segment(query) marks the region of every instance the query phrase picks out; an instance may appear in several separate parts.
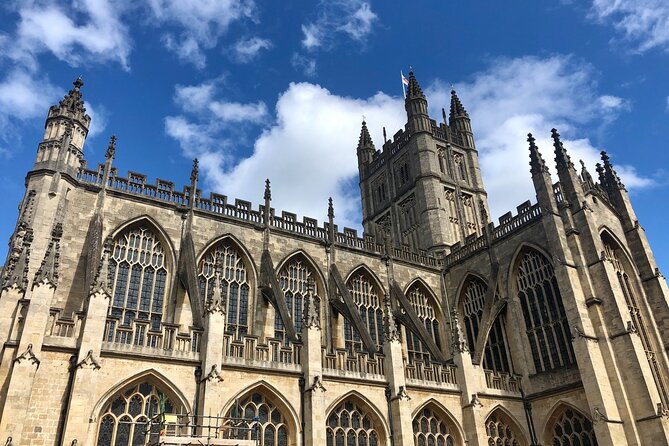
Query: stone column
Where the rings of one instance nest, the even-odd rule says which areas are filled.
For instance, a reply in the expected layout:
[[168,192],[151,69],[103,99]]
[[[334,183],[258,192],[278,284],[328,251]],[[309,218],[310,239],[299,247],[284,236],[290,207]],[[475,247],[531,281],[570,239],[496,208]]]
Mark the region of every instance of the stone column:
[[305,385],[303,402],[305,406],[303,411],[304,419],[304,437],[305,445],[321,445],[326,443],[325,394],[326,389],[322,381],[322,360],[321,327],[319,314],[315,306],[313,296],[314,285],[310,282],[308,293],[304,300],[305,306],[303,313],[302,340],[303,341],[302,364]]

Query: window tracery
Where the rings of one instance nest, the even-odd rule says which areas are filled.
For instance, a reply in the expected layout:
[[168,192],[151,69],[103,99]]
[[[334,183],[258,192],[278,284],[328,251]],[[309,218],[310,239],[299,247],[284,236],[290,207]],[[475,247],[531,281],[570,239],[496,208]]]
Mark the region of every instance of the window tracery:
[[[483,313],[485,295],[487,291],[487,286],[482,280],[475,278],[470,278],[464,289],[463,308],[462,312],[464,321],[466,334],[470,352],[474,352]],[[509,356],[506,341],[506,333],[504,316],[500,314],[495,320],[490,330],[485,346],[483,361],[484,368],[498,372],[510,373]]]
[[227,416],[251,420],[258,416],[259,429],[252,429],[248,431],[234,433],[235,439],[259,440],[259,446],[288,446],[289,438],[289,429],[286,418],[279,408],[263,393],[256,391],[241,399],[232,406],[228,412]]
[[[375,283],[363,269],[353,275],[347,282],[347,286],[352,298],[358,309],[363,322],[368,329],[372,339],[378,348],[381,348],[383,341],[383,323],[382,294]],[[363,350],[362,342],[358,332],[348,319],[344,318],[344,334],[345,348],[350,356],[355,352]]]
[[[110,275],[112,279],[112,300],[109,310],[109,316],[118,318],[120,327],[131,327],[134,321],[145,321],[150,325],[149,330],[160,331],[163,311],[164,297],[166,292],[168,271],[166,265],[164,248],[155,233],[146,226],[134,226],[124,231],[114,239],[110,259]],[[123,339],[119,338],[121,331],[108,330],[106,341],[111,342],[130,342],[130,337]],[[144,341],[137,335],[135,342]]]
[[119,393],[104,406],[98,427],[96,446],[141,446],[146,444],[147,435],[153,436],[158,434],[157,430],[145,434],[147,420],[161,412],[171,414],[183,412],[183,408],[165,397],[157,387],[146,380],[130,387]]
[[516,428],[507,417],[496,411],[491,414],[486,423],[486,427],[488,438],[487,446],[522,446],[523,443],[519,440],[519,435]]
[[[415,283],[408,291],[407,296],[412,306],[418,317],[423,323],[428,333],[432,338],[437,346],[440,347],[439,323],[435,309],[428,293],[420,283]],[[431,355],[426,345],[415,334],[405,327],[406,342],[408,358],[410,363],[417,361],[429,362],[431,359]]]
[[518,294],[527,330],[527,334],[536,371],[541,372],[573,364],[575,360],[572,346],[570,340],[568,323],[553,267],[543,255],[533,250],[529,250],[523,254],[517,269],[517,278]]
[[415,446],[455,446],[455,441],[454,430],[447,421],[441,418],[435,411],[428,407],[426,407],[417,414],[413,421],[414,443]]
[[327,446],[380,446],[382,443],[382,439],[371,415],[361,408],[355,401],[349,399],[340,404],[332,411],[327,420]]
[[211,299],[214,291],[213,287],[216,265],[219,260],[223,270],[219,278],[221,298],[226,312],[226,325],[225,332],[239,339],[248,333],[249,328],[250,282],[249,272],[240,251],[228,240],[223,240],[210,249],[201,259],[198,270],[198,278],[201,298],[203,303]]
[[597,446],[597,441],[593,426],[592,421],[573,409],[567,408],[561,414],[555,423],[552,429],[552,438],[549,443],[554,446]]
[[[314,276],[304,260],[298,257],[292,259],[282,267],[278,275],[278,280],[284,295],[289,312],[292,316],[296,331],[300,333],[302,329],[302,314],[304,307],[304,299],[307,294],[309,285],[312,280],[315,284]],[[276,311],[275,322],[275,338],[283,340],[284,345],[288,345],[289,341],[287,337],[285,327],[281,318],[280,314]],[[319,291],[316,285],[313,294],[314,304],[320,316],[320,302]]]

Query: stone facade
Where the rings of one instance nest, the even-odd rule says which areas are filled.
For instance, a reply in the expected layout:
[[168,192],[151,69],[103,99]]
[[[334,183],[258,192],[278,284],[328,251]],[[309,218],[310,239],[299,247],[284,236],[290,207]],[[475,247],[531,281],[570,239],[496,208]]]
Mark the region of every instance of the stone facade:
[[[453,91],[448,122],[438,124],[427,115],[427,101],[412,72],[406,100],[407,125],[377,152],[364,122],[357,150],[365,234],[336,226],[332,201],[325,224],[271,209],[271,185],[267,182],[263,204],[255,210],[250,203],[215,194],[205,199],[198,188],[198,164],[194,162],[189,185],[178,191],[170,181],[158,180],[152,186],[141,173],[119,176],[113,165],[117,143],[112,137],[103,165],[88,170],[83,155],[90,119],[86,114],[79,79],[61,103],[50,109],[34,168],[30,171],[2,278],[0,296],[0,442],[15,445],[139,445],[156,437],[143,431],[149,418],[164,413],[180,415],[166,420],[202,425],[204,418],[228,416],[250,419],[262,445],[612,445],[669,445],[669,293],[624,187],[604,152],[596,182],[584,167],[578,173],[556,131],[552,131],[559,179],[555,184],[530,134],[530,163],[537,199],[490,223],[469,115]],[[217,436],[196,427],[190,432],[201,437]]]

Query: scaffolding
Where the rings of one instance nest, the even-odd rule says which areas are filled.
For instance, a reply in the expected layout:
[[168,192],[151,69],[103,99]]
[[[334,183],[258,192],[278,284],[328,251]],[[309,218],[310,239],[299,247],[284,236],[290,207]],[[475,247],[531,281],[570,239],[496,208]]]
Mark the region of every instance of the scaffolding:
[[183,446],[187,445],[236,446],[259,446],[258,434],[260,425],[258,417],[252,419],[216,416],[195,416],[187,414],[172,414],[160,413],[148,420],[146,431],[148,439],[147,446]]

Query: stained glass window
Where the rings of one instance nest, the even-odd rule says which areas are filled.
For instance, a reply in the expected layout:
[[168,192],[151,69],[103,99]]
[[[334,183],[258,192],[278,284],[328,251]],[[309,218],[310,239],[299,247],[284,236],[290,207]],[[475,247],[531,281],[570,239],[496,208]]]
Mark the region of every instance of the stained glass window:
[[536,371],[541,372],[565,366],[575,362],[568,323],[553,267],[543,255],[533,250],[529,250],[522,255],[518,268],[517,275],[518,294],[527,330],[527,334]]
[[[372,339],[379,350],[383,343],[383,325],[382,294],[375,282],[366,271],[361,270],[352,275],[347,282],[347,286],[353,300],[357,307],[363,322],[368,329]],[[345,347],[350,356],[354,352],[363,350],[362,342],[358,332],[348,319],[344,318],[344,333]]]
[[355,401],[348,399],[337,406],[329,415],[326,423],[327,441],[327,446],[379,446],[384,443],[378,429],[370,415],[358,405]]
[[455,429],[451,423],[449,423],[441,417],[433,410],[429,407],[426,407],[417,414],[413,421],[414,442],[415,446],[456,446],[454,433]]
[[289,432],[285,417],[280,410],[265,394],[256,391],[242,398],[236,403],[232,407],[228,412],[227,417],[233,417],[251,419],[258,416],[258,427],[249,431],[239,431],[235,434],[235,438],[240,439],[244,439],[259,440],[259,446],[288,446],[288,442]]
[[552,440],[550,444],[553,446],[597,446],[597,442],[593,426],[592,421],[585,417],[581,413],[569,408],[565,408],[557,420],[552,431]]
[[201,259],[199,267],[199,287],[203,304],[214,295],[214,279],[217,262],[220,261],[222,268],[221,275],[219,279],[221,296],[226,312],[226,333],[230,334],[239,339],[248,333],[249,321],[250,289],[248,269],[239,250],[227,240],[223,240],[210,249]]
[[[314,303],[320,315],[320,303],[319,292],[314,275],[311,270],[307,265],[303,258],[298,257],[290,260],[282,267],[278,275],[279,283],[284,294],[289,313],[292,317],[296,332],[300,333],[302,329],[302,324],[304,304],[304,299],[307,294],[309,284],[313,281],[315,287],[314,292]],[[275,338],[283,340],[284,345],[289,345],[289,340],[286,334],[286,330],[280,315],[277,310],[275,318]]]
[[[428,292],[421,283],[415,283],[408,291],[407,296],[420,320],[422,321],[428,333],[432,338],[437,346],[440,347],[439,324],[436,311]],[[429,362],[432,358],[427,347],[415,333],[405,327],[408,358],[410,363],[417,361]]]
[[487,444],[490,446],[520,446],[524,444],[519,441],[518,430],[508,418],[497,410],[491,414],[486,423],[486,427],[488,438]]
[[[112,301],[108,315],[118,319],[117,327],[133,328],[133,322],[146,322],[151,330],[160,331],[168,273],[165,256],[164,248],[155,233],[146,226],[135,226],[123,232],[114,239],[110,261],[110,272],[112,279]],[[134,343],[140,345],[144,343],[144,327],[136,332],[134,337],[126,335],[121,331],[109,330],[106,335],[108,342]]]

